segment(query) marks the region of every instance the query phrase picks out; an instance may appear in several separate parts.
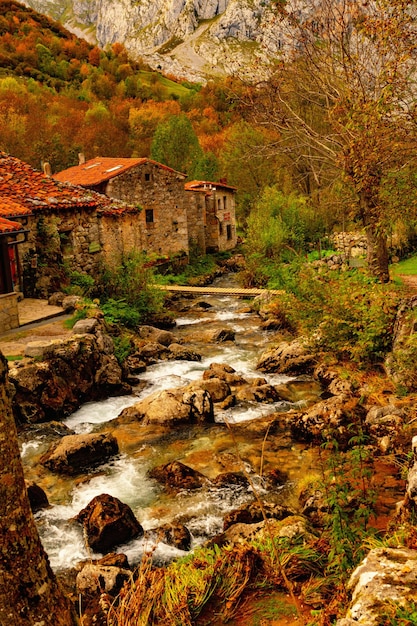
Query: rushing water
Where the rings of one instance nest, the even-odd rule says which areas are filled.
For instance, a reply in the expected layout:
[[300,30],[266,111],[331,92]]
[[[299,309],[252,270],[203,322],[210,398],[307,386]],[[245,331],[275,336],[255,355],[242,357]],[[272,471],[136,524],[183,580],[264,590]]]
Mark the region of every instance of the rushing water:
[[[74,566],[77,562],[90,556],[85,547],[81,527],[70,520],[95,496],[105,493],[115,496],[130,506],[146,531],[171,520],[184,523],[191,532],[194,546],[221,531],[225,513],[254,498],[252,491],[236,487],[212,488],[170,495],[154,480],[148,476],[148,470],[155,466],[177,459],[213,479],[221,472],[245,470],[250,474],[257,490],[262,493],[265,488],[260,475],[264,469],[277,467],[288,474],[288,483],[277,491],[276,498],[287,503],[291,496],[291,483],[310,469],[313,462],[308,448],[295,444],[282,434],[267,437],[267,426],[259,431],[250,427],[254,420],[286,408],[284,403],[269,404],[241,403],[226,411],[215,410],[215,425],[179,427],[168,434],[157,426],[145,428],[138,424],[113,426],[112,421],[123,409],[154,391],[181,386],[200,378],[212,362],[229,364],[246,379],[260,377],[255,367],[259,355],[273,340],[273,334],[259,331],[259,318],[248,310],[244,301],[228,297],[205,296],[202,300],[212,306],[206,309],[190,306],[178,316],[175,332],[180,340],[199,351],[203,356],[201,361],[165,361],[149,367],[146,372],[138,376],[138,385],[131,395],[87,404],[65,420],[66,425],[76,432],[111,431],[118,439],[121,455],[92,474],[73,478],[53,474],[39,464],[38,459],[48,446],[41,438],[35,438],[23,445],[22,453],[27,475],[46,490],[51,506],[36,515],[41,537],[53,568],[58,571]],[[128,556],[132,564],[139,561],[142,553],[154,547],[156,557],[162,561],[184,553],[160,542],[155,548],[149,538],[136,540],[118,548]],[[236,340],[218,344],[208,343],[202,339],[202,332],[219,328],[233,329]],[[280,376],[266,376],[269,383],[277,384],[290,379]]]

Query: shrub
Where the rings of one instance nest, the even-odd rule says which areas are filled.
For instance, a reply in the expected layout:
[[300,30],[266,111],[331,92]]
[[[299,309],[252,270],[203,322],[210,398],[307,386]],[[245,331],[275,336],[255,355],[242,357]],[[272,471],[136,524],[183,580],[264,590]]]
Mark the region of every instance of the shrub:
[[108,320],[132,328],[151,319],[156,314],[162,311],[164,297],[162,291],[151,286],[155,282],[152,270],[146,264],[144,256],[136,253],[130,253],[117,268],[106,268],[99,282],[102,286],[101,298],[104,302],[102,308]]

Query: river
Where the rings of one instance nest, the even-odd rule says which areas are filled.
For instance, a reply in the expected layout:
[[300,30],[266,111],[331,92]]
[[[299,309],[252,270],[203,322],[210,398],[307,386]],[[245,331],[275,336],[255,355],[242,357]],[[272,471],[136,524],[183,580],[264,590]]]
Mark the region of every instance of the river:
[[[120,453],[114,460],[90,474],[70,477],[56,475],[40,465],[37,460],[47,447],[42,437],[35,437],[22,445],[22,456],[27,477],[36,481],[48,495],[50,507],[35,515],[42,540],[54,571],[63,571],[92,556],[85,545],[81,528],[71,520],[94,496],[105,493],[115,496],[130,506],[146,531],[173,520],[185,524],[192,534],[192,547],[197,546],[222,530],[224,514],[255,497],[252,490],[239,487],[207,488],[170,495],[147,473],[153,467],[176,459],[212,479],[224,472],[244,470],[251,478],[258,493],[264,495],[266,488],[263,476],[268,470],[277,468],[288,476],[287,482],[274,491],[273,499],[284,504],[295,504],[293,488],[298,479],[313,471],[316,462],[308,446],[294,443],[285,432],[271,427],[265,416],[290,409],[290,404],[281,402],[273,404],[242,402],[224,411],[215,410],[215,424],[180,427],[168,433],[160,427],[144,428],[141,424],[115,425],[111,422],[123,409],[154,391],[181,386],[198,379],[211,363],[218,362],[230,365],[246,379],[260,377],[255,367],[261,352],[274,342],[274,333],[259,330],[259,316],[250,311],[245,301],[230,297],[215,297],[211,295],[192,300],[184,299],[174,332],[179,339],[202,354],[202,361],[164,361],[148,367],[145,373],[139,375],[132,394],[85,405],[65,420],[65,424],[77,433],[97,431],[110,431],[118,438]],[[154,558],[162,563],[185,553],[160,542],[154,546],[150,540],[139,539],[119,547],[118,551],[126,554],[131,564],[137,563],[144,551],[154,550]],[[222,343],[208,343],[203,338],[205,332],[220,328],[232,329],[236,340]],[[288,382],[290,378],[276,375],[262,375],[272,384]],[[307,400],[319,392],[313,383],[306,391]],[[210,307],[195,306],[200,300]]]

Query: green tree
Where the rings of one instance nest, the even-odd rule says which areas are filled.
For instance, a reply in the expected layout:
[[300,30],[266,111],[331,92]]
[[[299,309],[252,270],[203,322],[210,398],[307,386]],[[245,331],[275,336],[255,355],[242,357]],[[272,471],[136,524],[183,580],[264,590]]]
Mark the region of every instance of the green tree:
[[193,178],[194,168],[203,156],[203,152],[191,123],[185,114],[181,114],[173,116],[158,124],[154,136],[151,146],[151,158],[164,164],[178,171],[187,173],[190,178]]

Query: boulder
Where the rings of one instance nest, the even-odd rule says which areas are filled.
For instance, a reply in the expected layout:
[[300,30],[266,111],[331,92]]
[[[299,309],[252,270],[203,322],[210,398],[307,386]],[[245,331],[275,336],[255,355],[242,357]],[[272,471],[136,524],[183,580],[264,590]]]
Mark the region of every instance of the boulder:
[[311,538],[312,536],[308,529],[308,523],[306,519],[301,516],[295,515],[291,515],[281,520],[270,518],[254,523],[245,523],[239,522],[234,524],[208,542],[208,545],[216,544],[220,546],[246,543],[249,541],[260,541],[283,538],[293,539],[300,536]]
[[62,301],[62,306],[65,312],[68,313],[72,313],[76,308],[78,304],[82,301],[82,297],[80,296],[74,295],[70,295],[65,297]]
[[201,389],[194,390],[191,386],[178,389],[165,390],[156,392],[135,404],[123,410],[119,416],[118,420],[122,422],[143,421],[144,425],[153,424],[160,424],[175,425],[181,423],[202,423],[214,421],[213,404],[209,393]]
[[213,486],[221,488],[227,488],[232,486],[240,488],[249,489],[250,485],[248,478],[241,472],[227,472],[217,475],[216,478],[212,482]]
[[200,488],[209,483],[209,480],[202,474],[178,461],[174,461],[167,464],[155,467],[148,472],[149,476],[157,480],[167,488],[172,491],[187,490],[191,490]]
[[205,391],[209,394],[213,402],[214,403],[223,402],[227,397],[231,395],[231,390],[229,385],[225,381],[218,378],[210,378],[210,379],[193,382],[189,387],[189,389],[197,390],[197,389]]
[[189,551],[191,548],[192,537],[190,532],[184,525],[175,523],[168,523],[158,527],[155,531],[157,542],[162,542],[183,551]]
[[266,503],[261,504],[255,500],[240,507],[228,513],[224,518],[223,527],[225,531],[233,524],[239,523],[250,524],[256,523],[264,520],[264,517],[281,520],[287,517],[295,514],[293,510],[278,504]]
[[308,348],[302,340],[298,339],[291,342],[282,342],[275,348],[269,349],[261,355],[256,367],[259,371],[287,374],[294,374],[311,372],[316,362],[315,355],[309,352]]
[[190,348],[181,345],[177,343],[173,343],[168,346],[169,352],[166,358],[169,360],[179,360],[196,361],[201,361],[201,355],[195,351]]
[[336,626],[379,626],[381,622],[381,615],[384,605],[388,608],[393,605],[403,606],[408,602],[417,603],[417,551],[401,547],[399,548],[378,548],[372,549],[351,576],[347,588],[351,595],[351,600],[346,616],[336,622]]
[[340,378],[339,372],[336,370],[324,364],[319,364],[314,370],[314,377],[330,395],[352,394],[353,390],[352,383],[347,379]]
[[267,403],[272,403],[280,401],[282,399],[279,393],[273,385],[265,384],[266,385],[252,386],[247,386],[240,389],[236,392],[236,396],[237,400],[243,401],[247,401]]
[[148,343],[144,343],[141,345],[136,345],[136,350],[132,356],[136,359],[143,361],[147,365],[154,364],[168,356],[169,351],[167,347],[159,343],[155,342],[150,342]]
[[107,494],[102,494],[92,499],[88,505],[78,513],[75,520],[83,525],[88,544],[95,552],[108,553],[115,547],[143,535],[143,528],[134,515],[130,507],[117,498]]
[[241,376],[230,366],[226,364],[211,363],[207,370],[204,371],[203,376],[203,381],[212,378],[218,378],[224,381],[232,387],[243,385],[248,382]]
[[303,413],[288,414],[287,421],[289,424],[292,437],[298,441],[318,443],[331,439],[336,439],[341,445],[345,446],[354,433],[348,431],[348,426],[353,420],[353,412],[362,410],[359,406],[359,401],[343,395],[329,398],[317,403]]
[[49,503],[48,498],[44,490],[38,485],[32,481],[33,482],[26,482],[26,486],[30,505],[32,512],[35,513],[38,511],[49,507]]
[[[11,367],[9,372],[10,382],[14,385],[15,393],[12,405],[17,423],[58,420],[72,413],[86,401],[97,400],[113,395],[130,392],[131,388],[123,382],[123,372],[114,355],[113,343],[109,337],[104,341],[104,335],[98,331],[96,334],[82,334],[72,335],[69,339],[29,343],[26,349],[26,353],[37,360],[21,362],[18,367]],[[105,343],[108,347],[103,350]]]
[[76,474],[92,466],[103,463],[108,460],[119,452],[118,444],[116,438],[110,434],[92,434],[69,435],[65,436],[58,442],[53,444],[49,449],[40,459],[40,463],[48,468],[52,471],[65,474]]
[[195,340],[206,343],[222,343],[228,341],[234,341],[235,337],[235,333],[232,329],[226,328],[222,328],[214,330],[208,330],[200,332],[194,331],[193,336]]
[[367,430],[372,437],[376,439],[380,439],[387,436],[391,439],[396,437],[403,425],[404,421],[404,412],[402,409],[391,404],[383,406],[373,406],[368,412],[366,416],[365,423]]
[[94,318],[88,318],[82,319],[77,321],[72,328],[72,332],[75,334],[94,334],[98,330],[99,324],[98,319]]
[[114,597],[118,595],[122,588],[124,583],[130,579],[132,575],[129,570],[119,567],[100,564],[86,563],[76,577],[76,585],[77,593],[83,596],[92,596],[103,593],[107,593]]
[[138,328],[136,332],[139,337],[144,340],[151,343],[157,343],[167,347],[168,346],[173,343],[179,343],[179,341],[175,334],[169,331],[160,329],[152,326],[143,325]]

